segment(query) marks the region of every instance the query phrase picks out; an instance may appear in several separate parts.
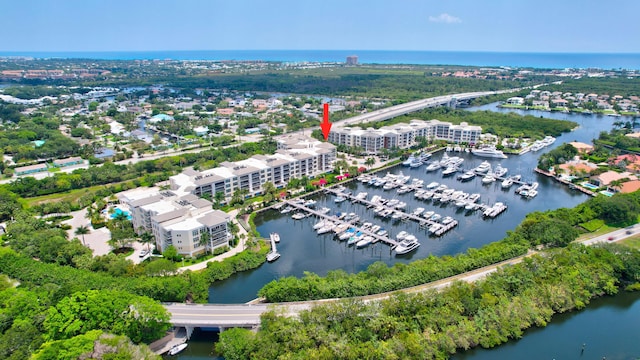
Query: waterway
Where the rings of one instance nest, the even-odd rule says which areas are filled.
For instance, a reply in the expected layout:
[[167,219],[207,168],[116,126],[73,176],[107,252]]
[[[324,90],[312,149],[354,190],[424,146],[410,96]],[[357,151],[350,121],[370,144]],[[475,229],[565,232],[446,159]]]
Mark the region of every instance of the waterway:
[[[318,207],[327,206],[336,211],[353,211],[363,217],[381,225],[393,234],[405,230],[417,235],[423,245],[407,257],[396,257],[386,245],[379,243],[364,249],[356,249],[334,239],[329,235],[316,235],[312,228],[315,219],[292,220],[290,216],[268,211],[256,217],[257,229],[264,238],[274,231],[280,233],[282,242],[277,246],[282,258],[273,263],[267,263],[255,270],[237,274],[226,280],[215,284],[210,289],[210,303],[228,303],[245,302],[255,298],[258,290],[268,282],[284,276],[302,276],[306,270],[322,275],[331,270],[341,269],[348,272],[359,272],[377,260],[391,265],[399,261],[405,263],[432,255],[453,255],[503,238],[506,232],[515,228],[528,213],[564,207],[572,207],[586,200],[587,196],[533,172],[539,155],[565,142],[578,141],[589,143],[602,131],[608,131],[618,118],[603,116],[500,109],[494,103],[467,110],[490,110],[498,112],[509,112],[574,121],[580,125],[575,131],[561,135],[553,145],[538,152],[501,159],[486,159],[463,153],[451,153],[465,158],[463,168],[470,168],[485,160],[509,168],[509,174],[522,174],[523,180],[540,182],[538,197],[526,200],[513,193],[514,187],[507,191],[501,189],[500,184],[482,185],[479,178],[463,183],[453,177],[443,178],[440,173],[426,173],[424,167],[415,169],[399,166],[388,171],[395,173],[401,172],[428,181],[436,181],[466,192],[481,193],[481,202],[491,204],[500,201],[510,206],[506,212],[491,220],[483,220],[479,212],[473,213],[458,210],[451,205],[442,206],[415,199],[412,193],[398,195],[394,190],[386,191],[354,182],[347,186],[355,193],[367,191],[370,199],[375,193],[407,202],[407,212],[419,206],[453,217],[460,222],[458,227],[439,238],[430,237],[413,222],[401,223],[396,226],[388,220],[373,217],[372,211],[363,206],[346,202],[335,204],[333,195],[317,195]],[[614,359],[614,351],[638,354],[638,343],[628,328],[636,325],[640,312],[639,295],[633,294],[597,300],[585,311],[557,316],[551,325],[543,329],[529,330],[530,334],[546,333],[548,329],[558,329],[550,336],[558,346],[567,345],[558,354],[539,356],[530,350],[532,358],[567,358],[564,353],[579,352],[583,342],[587,343],[586,353],[593,359],[596,354],[609,354],[606,359]],[[577,329],[592,327],[595,331],[602,330],[598,319],[606,318],[610,312],[621,313],[619,327],[627,329],[625,336],[612,337],[616,344],[608,353],[605,340],[598,348],[598,338],[576,339],[577,344],[566,342],[576,330],[568,325],[589,314],[603,314],[584,320],[588,325],[578,322]],[[476,357],[506,358],[512,350],[521,355],[530,349],[540,350],[543,345],[529,345],[528,335],[525,339],[511,342],[492,351],[476,350],[464,354],[465,360]],[[203,332],[201,337],[191,340],[197,347],[177,358],[181,359],[210,359],[211,347],[212,338]],[[503,347],[508,349],[516,348],[497,354]],[[433,157],[440,158],[441,152]]]
[[592,359],[621,360],[636,359],[640,358],[640,343],[638,339],[638,324],[640,320],[640,292],[629,293],[624,292],[615,296],[595,299],[585,310],[555,315],[549,325],[543,328],[533,328],[526,331],[521,339],[513,340],[492,349],[473,349],[456,355],[451,359],[458,360],[517,359],[521,360],[558,359],[568,360],[573,359]]
[[[413,222],[395,225],[391,221],[373,217],[373,213],[363,206],[346,202],[335,204],[333,195],[319,195],[317,207],[327,206],[335,211],[355,212],[363,218],[381,225],[393,234],[405,230],[418,236],[422,244],[418,251],[406,257],[395,257],[387,245],[379,244],[363,249],[356,249],[334,239],[329,234],[317,236],[312,227],[316,219],[292,220],[290,216],[271,211],[258,215],[255,221],[258,230],[263,237],[268,238],[271,231],[280,233],[282,242],[277,246],[282,258],[273,263],[268,263],[255,270],[238,274],[224,281],[218,282],[210,288],[210,303],[229,303],[246,302],[255,298],[258,290],[267,282],[286,276],[302,276],[307,270],[324,276],[330,270],[341,269],[348,272],[359,272],[377,260],[391,265],[396,262],[408,262],[432,255],[453,255],[503,238],[508,230],[514,229],[528,213],[564,207],[572,207],[586,200],[587,196],[566,187],[546,177],[533,173],[539,155],[565,142],[578,141],[589,143],[602,131],[607,131],[618,118],[604,116],[542,112],[534,111],[525,114],[575,121],[580,127],[559,137],[553,145],[535,153],[531,152],[506,159],[487,159],[494,167],[498,164],[509,169],[509,174],[521,174],[526,181],[540,182],[539,193],[536,198],[525,200],[513,192],[515,187],[507,191],[501,189],[499,182],[489,185],[482,185],[479,178],[463,183],[456,180],[455,176],[444,178],[438,172],[426,173],[423,167],[413,169],[401,166],[388,170],[393,173],[402,173],[425,180],[425,184],[436,181],[469,193],[481,193],[481,202],[491,204],[500,201],[510,206],[507,211],[494,220],[483,220],[479,212],[471,214],[461,211],[450,205],[443,207],[415,199],[412,193],[397,195],[395,190],[386,191],[354,182],[347,186],[356,194],[361,191],[369,192],[369,200],[375,193],[387,198],[397,198],[407,203],[407,212],[419,207],[453,217],[459,221],[459,226],[441,238],[431,238]],[[471,168],[486,159],[465,153],[450,153],[465,158],[463,168]],[[507,112],[512,110],[498,108],[496,103],[468,109]],[[441,152],[433,157],[440,158]]]

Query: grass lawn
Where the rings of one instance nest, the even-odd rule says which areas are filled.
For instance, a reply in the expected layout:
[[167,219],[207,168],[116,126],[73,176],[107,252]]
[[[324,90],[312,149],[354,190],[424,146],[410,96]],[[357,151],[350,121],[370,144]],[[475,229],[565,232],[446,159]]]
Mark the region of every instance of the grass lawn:
[[578,242],[590,239],[610,232],[618,229],[620,229],[616,227],[612,227],[605,224],[597,230],[593,232],[586,233],[579,236],[577,240]]
[[[28,198],[23,199],[24,203],[27,207],[31,207],[39,204],[51,202],[67,201],[72,202],[87,194],[89,192],[93,192],[104,188],[107,185],[97,185],[91,187],[71,190],[63,193],[58,193]],[[119,183],[108,184],[111,185],[115,185]],[[122,183],[126,182],[132,180],[127,180]]]
[[620,244],[628,246],[632,248],[640,250],[640,235],[635,235],[637,236],[630,237],[626,239],[619,241]]

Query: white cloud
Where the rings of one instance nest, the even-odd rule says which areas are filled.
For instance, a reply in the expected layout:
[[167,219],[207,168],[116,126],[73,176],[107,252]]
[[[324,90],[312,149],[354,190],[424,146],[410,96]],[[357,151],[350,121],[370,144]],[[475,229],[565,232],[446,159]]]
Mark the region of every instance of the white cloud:
[[446,13],[443,13],[437,16],[429,16],[429,20],[430,22],[443,23],[451,24],[456,23],[461,23],[462,21],[460,18],[450,15]]

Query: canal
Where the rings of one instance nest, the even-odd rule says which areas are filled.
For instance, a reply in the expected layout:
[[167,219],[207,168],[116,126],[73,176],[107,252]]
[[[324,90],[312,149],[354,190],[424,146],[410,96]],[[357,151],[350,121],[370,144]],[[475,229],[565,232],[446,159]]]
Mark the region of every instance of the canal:
[[[255,298],[259,289],[270,281],[286,276],[303,276],[307,270],[324,276],[328,271],[339,269],[349,272],[361,271],[374,262],[381,261],[391,265],[397,262],[409,262],[432,255],[453,255],[503,238],[508,231],[516,227],[528,213],[564,207],[573,207],[589,197],[533,172],[539,155],[565,142],[578,141],[589,143],[602,131],[608,131],[618,118],[601,116],[501,109],[494,103],[467,109],[472,111],[485,110],[508,112],[574,121],[580,127],[559,137],[553,145],[538,152],[503,159],[484,159],[465,153],[448,153],[465,158],[462,168],[471,168],[487,160],[494,166],[499,165],[509,168],[509,175],[522,174],[523,180],[540,182],[538,197],[531,199],[524,199],[514,193],[514,187],[504,191],[498,182],[484,186],[478,178],[462,183],[453,177],[443,178],[439,172],[426,173],[424,167],[414,169],[400,166],[387,170],[392,173],[403,173],[427,182],[435,181],[466,192],[481,194],[480,202],[490,204],[500,201],[508,205],[507,211],[494,219],[484,220],[479,212],[473,213],[458,210],[452,205],[443,206],[415,199],[412,193],[398,195],[394,190],[385,191],[355,182],[347,186],[355,193],[366,191],[369,199],[375,194],[407,202],[407,212],[419,206],[459,220],[456,228],[439,238],[431,237],[413,222],[397,223],[373,217],[373,212],[362,205],[346,202],[335,204],[333,195],[317,195],[318,207],[327,206],[333,211],[354,212],[371,222],[379,224],[394,234],[402,230],[415,234],[422,244],[416,252],[404,257],[396,257],[386,245],[378,243],[363,249],[356,249],[334,239],[329,235],[317,235],[312,227],[316,220],[311,218],[296,220],[275,211],[267,211],[256,217],[257,228],[261,235],[268,238],[270,232],[278,232],[282,238],[277,250],[283,255],[275,263],[266,263],[257,269],[237,274],[224,281],[213,284],[210,289],[210,303],[231,303],[246,302]],[[560,315],[546,328],[529,330],[527,334],[546,334],[549,329],[560,328],[550,337],[561,346],[577,329],[589,327],[583,324],[574,329],[567,325],[594,313],[600,316],[586,321],[590,324],[598,324],[599,319],[607,317],[609,313],[621,313],[619,328],[627,327],[626,336],[615,337],[619,353],[637,352],[637,343],[628,328],[635,325],[640,314],[640,304],[637,294],[626,294],[597,300],[584,311]],[[529,345],[529,335],[523,339],[511,342],[494,350],[477,350],[458,355],[457,359],[486,358],[500,358],[529,352],[533,358],[571,358],[558,348],[558,355],[540,357],[542,344]],[[218,334],[200,331],[190,342],[190,347],[176,358],[187,360],[200,359],[212,359],[211,348]],[[584,340],[576,339],[577,344],[566,343],[566,353],[579,352],[583,342],[587,343],[585,353],[591,358],[602,359],[595,354],[611,354],[607,359],[616,358],[613,351],[605,352],[606,346],[598,347],[596,337],[592,340],[584,335]],[[442,152],[434,155],[435,160],[441,157]],[[500,353],[502,348],[513,349]],[[602,329],[594,325],[594,331]]]

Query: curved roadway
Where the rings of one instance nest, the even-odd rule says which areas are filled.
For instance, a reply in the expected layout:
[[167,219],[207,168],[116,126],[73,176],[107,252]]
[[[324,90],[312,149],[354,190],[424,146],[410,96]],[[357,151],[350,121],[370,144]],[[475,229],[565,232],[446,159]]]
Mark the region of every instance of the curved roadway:
[[[295,316],[299,311],[310,309],[312,306],[343,299],[327,299],[323,300],[285,303],[263,304],[237,304],[231,305],[166,303],[165,307],[171,314],[171,323],[176,326],[231,327],[255,327],[260,325],[260,317],[263,312],[274,309],[288,316]],[[425,284],[386,293],[365,296],[354,298],[366,302],[384,299],[399,291],[411,293],[444,288],[456,281],[473,282],[483,278],[505,265],[513,265],[522,261],[525,257],[535,255],[536,251],[530,251],[528,254],[461,274]],[[588,239],[579,241],[588,246],[600,243],[616,242],[635,235],[637,230],[636,225],[617,230]]]

